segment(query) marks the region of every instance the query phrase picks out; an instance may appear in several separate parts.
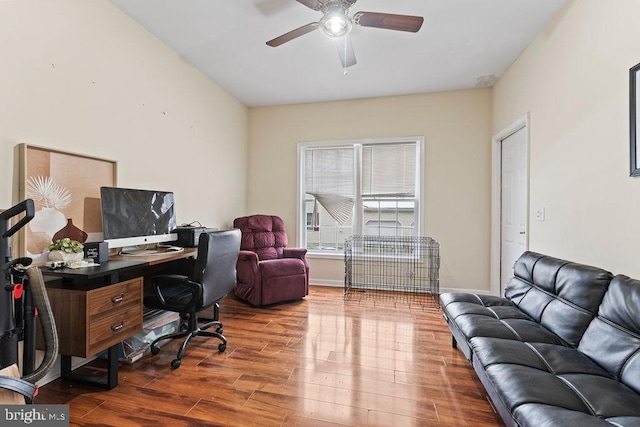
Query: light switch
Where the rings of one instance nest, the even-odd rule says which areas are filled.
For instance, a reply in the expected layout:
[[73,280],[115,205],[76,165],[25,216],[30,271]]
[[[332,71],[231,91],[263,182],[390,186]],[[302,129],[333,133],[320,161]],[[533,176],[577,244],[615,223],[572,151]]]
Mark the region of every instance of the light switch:
[[544,208],[539,208],[536,212],[536,220],[539,221],[545,221],[545,208],[543,207]]

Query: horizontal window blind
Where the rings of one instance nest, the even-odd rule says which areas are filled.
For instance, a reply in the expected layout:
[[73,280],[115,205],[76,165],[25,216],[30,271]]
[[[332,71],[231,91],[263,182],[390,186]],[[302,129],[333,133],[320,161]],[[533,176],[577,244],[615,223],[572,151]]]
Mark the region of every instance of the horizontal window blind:
[[386,144],[364,145],[362,149],[362,197],[415,197],[416,183],[416,143],[409,144]]
[[345,224],[351,217],[355,201],[354,194],[354,152],[353,147],[340,147],[338,148],[330,148],[308,149],[305,153],[305,191],[314,197],[316,202],[320,204],[338,224]]

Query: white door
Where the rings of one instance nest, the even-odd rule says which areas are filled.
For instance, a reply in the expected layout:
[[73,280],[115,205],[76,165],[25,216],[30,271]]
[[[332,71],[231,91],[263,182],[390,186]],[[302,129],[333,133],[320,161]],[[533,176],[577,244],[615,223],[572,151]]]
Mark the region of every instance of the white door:
[[501,147],[501,225],[500,292],[504,296],[504,290],[509,280],[513,275],[513,267],[516,260],[527,248],[527,173],[528,157],[526,135],[526,128],[524,127],[502,140]]

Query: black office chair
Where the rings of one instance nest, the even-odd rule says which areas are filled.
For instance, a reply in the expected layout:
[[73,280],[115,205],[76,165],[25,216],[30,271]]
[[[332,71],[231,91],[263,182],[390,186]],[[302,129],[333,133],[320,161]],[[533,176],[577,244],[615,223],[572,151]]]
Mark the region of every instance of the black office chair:
[[[187,345],[191,338],[198,335],[216,337],[221,341],[218,347],[219,352],[225,352],[227,340],[222,334],[223,326],[219,319],[219,301],[236,287],[236,265],[240,248],[241,234],[239,229],[225,231],[204,233],[200,234],[198,252],[192,277],[177,275],[162,275],[152,278],[153,294],[144,298],[144,305],[150,308],[178,312],[188,323],[181,325],[179,332],[165,335],[154,340],[151,345],[151,352],[155,355],[159,353],[158,342],[179,337],[186,337],[178,352],[177,357],[171,363],[171,367],[175,369],[179,367]],[[206,319],[207,323],[200,325],[197,313],[213,306],[214,310],[214,319]],[[206,330],[213,326],[217,327],[214,333]]]

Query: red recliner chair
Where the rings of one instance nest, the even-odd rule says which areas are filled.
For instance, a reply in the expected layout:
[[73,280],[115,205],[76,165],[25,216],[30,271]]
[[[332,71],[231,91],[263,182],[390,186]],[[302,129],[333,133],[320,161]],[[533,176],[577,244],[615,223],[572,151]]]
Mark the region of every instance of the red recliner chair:
[[234,291],[237,297],[255,306],[260,306],[299,299],[308,295],[308,287],[309,267],[305,257],[307,250],[303,248],[287,248],[287,237],[282,219],[276,216],[266,215],[253,215],[234,219],[233,227],[241,230],[242,234],[241,246],[237,266],[237,285]]

